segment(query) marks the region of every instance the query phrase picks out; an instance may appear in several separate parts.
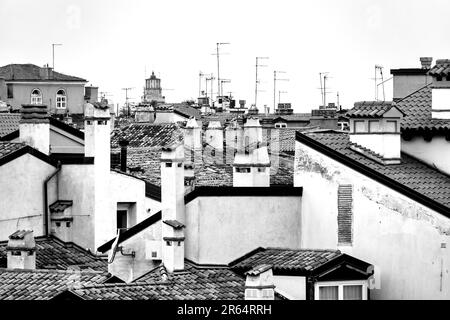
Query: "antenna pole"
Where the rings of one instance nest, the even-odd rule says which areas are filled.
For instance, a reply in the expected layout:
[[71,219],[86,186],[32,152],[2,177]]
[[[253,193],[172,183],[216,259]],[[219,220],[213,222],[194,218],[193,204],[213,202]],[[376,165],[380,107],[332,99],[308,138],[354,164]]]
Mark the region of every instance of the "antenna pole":
[[222,45],[231,44],[229,43],[216,43],[216,47],[217,65],[217,75],[218,73],[217,81],[218,89],[217,96],[221,96],[222,95],[220,85],[220,68],[219,55],[220,57],[219,50],[219,46]]
[[327,75],[324,75],[324,80],[323,78],[324,82],[324,88],[323,92],[324,98],[324,108],[326,108],[326,83]]
[[274,111],[276,108],[276,103],[275,99],[276,95],[276,81],[282,80],[283,81],[289,81],[289,79],[281,79],[276,77],[277,73],[287,73],[283,71],[274,71],[274,92],[273,97]]
[[268,59],[268,57],[256,57],[256,70],[255,87],[255,108],[257,108],[257,95],[258,89],[257,89],[259,81],[258,78],[258,67],[264,67],[267,65],[259,65],[258,63],[259,59]]
[[128,91],[134,89],[132,88],[122,88],[122,90],[125,90],[126,96],[126,103],[127,117],[131,116],[130,115],[130,110],[128,100],[129,100],[128,95]]
[[62,46],[62,44],[52,44],[52,67],[54,71],[54,65],[55,67],[54,60],[54,50],[55,46]]

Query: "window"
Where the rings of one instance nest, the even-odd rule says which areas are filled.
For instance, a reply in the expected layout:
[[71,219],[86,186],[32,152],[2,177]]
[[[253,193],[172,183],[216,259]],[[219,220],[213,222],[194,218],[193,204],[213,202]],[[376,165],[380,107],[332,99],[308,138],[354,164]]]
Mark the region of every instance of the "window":
[[57,91],[56,98],[56,108],[58,109],[62,109],[66,108],[66,103],[67,99],[65,90],[61,89]]
[[251,169],[250,171],[250,168],[236,168],[236,172],[243,173],[250,173]]
[[166,241],[166,245],[168,246],[172,246],[171,241]]
[[177,245],[178,243],[178,246],[181,246],[181,241],[178,241]]
[[287,124],[285,123],[275,123],[275,128],[287,128]]
[[344,286],[343,291],[344,296],[344,300],[362,300],[362,286],[360,285],[347,285],[349,286]]
[[10,253],[14,256],[21,256],[21,251],[15,251],[17,250],[11,252],[13,253]]
[[178,163],[177,165],[178,167],[182,167],[182,163]]
[[338,185],[338,214],[337,218],[338,220],[338,244],[352,245],[352,241],[352,189],[352,185]]
[[87,120],[87,125],[91,125],[91,121],[89,120]]
[[319,289],[319,300],[338,300],[338,286],[320,286]]
[[258,170],[259,173],[264,173],[266,170],[266,168],[262,167],[263,168],[259,167]]
[[31,95],[31,104],[42,104],[42,95],[40,90],[38,89],[33,89]]
[[98,120],[98,125],[107,125],[107,121],[105,120]]
[[70,222],[66,222],[66,227],[70,227],[71,225],[71,223]]
[[117,210],[117,229],[126,229],[127,227],[127,217],[128,211],[126,210]]
[[389,120],[386,123],[386,131],[389,132],[397,132],[397,121]]
[[13,84],[7,84],[7,97],[8,99],[12,99],[13,97]]
[[366,132],[365,127],[365,122],[361,120],[355,120],[354,123],[354,131],[355,133],[362,132]]
[[377,120],[369,120],[369,132],[371,133],[380,132],[380,122]]
[[165,163],[165,167],[172,167],[172,163]]
[[56,222],[56,227],[60,227],[61,223],[60,222]]

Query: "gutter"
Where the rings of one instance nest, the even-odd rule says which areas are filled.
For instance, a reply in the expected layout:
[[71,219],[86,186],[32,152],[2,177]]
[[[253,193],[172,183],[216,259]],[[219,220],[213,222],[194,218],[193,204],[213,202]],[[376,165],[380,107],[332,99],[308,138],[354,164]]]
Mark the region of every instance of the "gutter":
[[59,160],[58,162],[56,171],[51,174],[44,182],[44,186],[43,184],[44,190],[44,237],[48,237],[49,234],[48,221],[49,216],[48,211],[48,193],[47,189],[48,183],[51,179],[61,171],[61,163]]

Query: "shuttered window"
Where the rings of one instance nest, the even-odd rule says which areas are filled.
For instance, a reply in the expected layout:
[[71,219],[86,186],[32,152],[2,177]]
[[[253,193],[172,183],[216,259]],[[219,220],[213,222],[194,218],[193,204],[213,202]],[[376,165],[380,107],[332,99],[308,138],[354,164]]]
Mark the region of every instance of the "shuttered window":
[[353,240],[352,233],[352,223],[353,219],[352,212],[352,185],[339,185],[338,190],[338,245],[351,245]]

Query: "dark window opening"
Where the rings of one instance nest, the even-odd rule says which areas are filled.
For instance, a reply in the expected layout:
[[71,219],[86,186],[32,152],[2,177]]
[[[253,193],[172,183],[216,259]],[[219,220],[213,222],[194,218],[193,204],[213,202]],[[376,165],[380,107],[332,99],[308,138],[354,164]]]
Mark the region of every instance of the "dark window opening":
[[61,223],[60,222],[56,222],[56,227],[60,227],[61,225]]
[[70,227],[71,225],[71,223],[70,222],[66,222],[66,227]]
[[32,256],[33,254],[33,252],[32,251],[28,251],[28,256]]
[[91,121],[89,119],[87,122],[87,125],[91,125]]
[[127,210],[117,210],[117,229],[126,229],[127,227]]
[[436,79],[438,81],[442,81],[442,76],[437,76]]
[[172,167],[172,163],[166,163],[165,166],[168,167]]
[[181,246],[181,241],[178,241],[178,246]]
[[12,254],[14,256],[21,256],[21,251],[12,251],[11,255]]
[[182,167],[182,163],[178,163],[177,165],[178,167]]
[[166,245],[169,246],[171,246],[171,242],[170,241],[166,241]]

